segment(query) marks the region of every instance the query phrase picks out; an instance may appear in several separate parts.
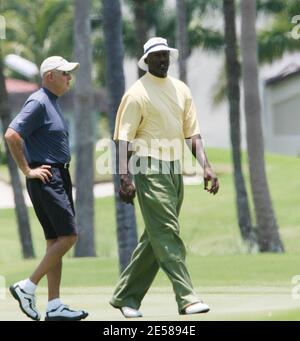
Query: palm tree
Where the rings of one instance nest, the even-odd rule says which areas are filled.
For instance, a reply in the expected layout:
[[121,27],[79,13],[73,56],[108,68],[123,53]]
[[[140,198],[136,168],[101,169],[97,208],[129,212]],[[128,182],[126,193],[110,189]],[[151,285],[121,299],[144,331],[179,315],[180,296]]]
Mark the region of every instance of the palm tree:
[[17,0],[11,0],[5,2],[2,6],[1,11],[6,20],[6,38],[4,54],[13,53],[20,55],[38,65],[46,58],[51,55],[62,55],[66,58],[70,58],[72,54],[72,22],[73,18],[72,7],[72,3],[68,0],[61,0],[57,1],[49,0],[33,0],[25,2],[21,2]]
[[242,0],[241,5],[241,41],[242,63],[242,74],[245,96],[245,109],[246,121],[247,143],[251,188],[252,190],[256,216],[258,245],[261,252],[283,252],[284,248],[280,237],[275,215],[272,205],[265,168],[263,138],[261,122],[261,112],[258,83],[258,66],[257,45],[255,25],[256,19],[256,1],[252,0]]
[[[133,23],[130,21],[124,20],[124,24],[126,33],[125,35],[126,51],[132,56],[139,59],[143,54],[143,46],[149,37],[150,31],[153,29],[152,35],[159,35],[158,28],[161,25],[163,17],[165,23],[169,21],[165,14],[164,9],[164,0],[127,0],[127,2],[134,15],[134,19]],[[146,72],[137,67],[138,69],[138,77],[142,77]]]
[[[148,0],[141,0],[137,1],[134,1],[133,4],[135,21],[135,34],[137,49],[137,57],[140,58],[143,54],[143,46],[146,41],[147,41],[148,35],[148,27],[146,17],[146,9],[145,5]],[[138,69],[138,76],[141,77],[144,75],[145,71],[144,71],[139,68]]]
[[176,6],[177,22],[176,29],[177,27],[176,35],[176,39],[177,43],[176,45],[179,51],[179,58],[178,62],[179,66],[179,77],[181,81],[187,83],[187,68],[188,44],[187,22],[186,19],[187,5],[186,0],[176,0]]
[[[261,14],[269,17],[266,27],[262,27],[257,33],[258,51],[258,60],[261,65],[269,63],[279,59],[287,52],[294,52],[300,50],[299,40],[293,38],[291,32],[296,28],[291,19],[295,16],[295,13],[300,13],[300,2],[297,0],[257,0],[257,15]],[[215,89],[213,92],[213,103],[218,104],[224,100],[226,96],[226,90],[225,77],[223,77],[225,68],[220,69],[220,75],[216,84]],[[192,0],[195,1],[202,1],[200,0]]]
[[[27,209],[25,202],[23,193],[23,189],[18,171],[18,168],[11,155],[9,152],[7,152],[8,167],[12,184],[15,204],[18,228],[19,235],[22,249],[22,253],[24,258],[34,258],[35,256],[32,240],[31,233],[30,224]],[[8,103],[8,98],[6,89],[5,84],[5,80],[3,72],[2,52],[0,49],[0,117],[2,125],[3,133],[5,132],[9,125],[11,121],[11,115]],[[8,151],[8,147],[6,145],[6,150]]]
[[[119,0],[103,0],[102,14],[105,45],[106,65],[106,82],[109,99],[109,118],[111,134],[113,134],[116,113],[125,89],[125,83],[123,67],[123,60],[124,56],[122,38],[122,15]],[[113,178],[114,182],[117,226],[117,234],[119,254],[120,269],[121,273],[129,263],[133,251],[137,244],[136,220],[134,206],[123,203],[120,199],[118,193],[120,185],[120,180],[118,175],[114,174]],[[118,151],[116,157],[118,160]]]
[[83,1],[79,0],[75,0],[74,40],[74,54],[75,58],[80,64],[80,69],[78,70],[75,88],[75,117],[76,149],[76,206],[77,222],[79,233],[79,238],[75,248],[75,256],[79,257],[88,256],[95,256],[94,225],[94,197],[93,193],[94,175],[94,166],[93,121],[91,109],[91,96],[92,92],[91,81],[91,59],[92,55],[91,51],[90,34],[90,20],[89,16],[90,10],[90,0]]
[[[203,23],[203,18],[212,10],[221,9],[219,0],[186,0],[186,22],[188,41],[187,57],[193,49],[200,46],[211,51],[220,51],[223,46],[223,37],[220,32],[211,28],[207,28]],[[150,31],[152,35],[160,36],[167,38],[170,45],[176,46],[176,13],[168,8],[166,1],[160,0],[126,0],[132,10],[134,11],[135,6],[144,6],[143,17],[142,19],[146,28],[148,37]],[[135,39],[138,33],[137,24],[132,19],[124,18],[124,40],[127,55],[133,57],[141,56],[142,45],[147,39],[143,41]]]
[[234,179],[236,194],[236,203],[239,226],[242,238],[247,245],[249,250],[251,250],[255,244],[255,238],[252,226],[247,193],[241,163],[241,152],[240,148],[241,144],[240,133],[240,90],[239,86],[240,72],[240,64],[238,60],[235,21],[235,0],[223,0],[224,23],[225,27],[224,32],[226,65],[228,93],[229,106],[230,128],[230,132],[232,151],[232,158],[234,169]]
[[260,63],[270,63],[282,57],[284,53],[298,51],[300,50],[299,40],[293,38],[292,33],[295,24],[291,21],[295,15],[300,13],[300,2],[297,0],[282,0],[272,1],[260,0],[257,4],[257,9],[258,13],[263,13],[266,15],[272,15],[272,19],[265,28],[261,29],[258,33],[258,55]]

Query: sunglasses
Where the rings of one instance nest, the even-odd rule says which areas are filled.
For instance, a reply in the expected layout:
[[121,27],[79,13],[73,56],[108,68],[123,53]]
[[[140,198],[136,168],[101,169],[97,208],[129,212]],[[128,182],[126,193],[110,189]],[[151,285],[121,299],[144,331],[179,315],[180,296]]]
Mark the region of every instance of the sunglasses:
[[61,71],[61,74],[64,76],[69,76],[70,74],[70,72],[65,71]]
[[70,72],[66,71],[55,70],[55,72],[59,73],[64,76],[66,77],[70,75]]

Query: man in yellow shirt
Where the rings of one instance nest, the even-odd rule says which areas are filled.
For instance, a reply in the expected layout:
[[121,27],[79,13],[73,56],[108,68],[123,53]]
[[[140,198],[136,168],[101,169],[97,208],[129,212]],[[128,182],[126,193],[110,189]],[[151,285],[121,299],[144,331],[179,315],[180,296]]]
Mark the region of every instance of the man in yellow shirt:
[[178,218],[183,198],[183,183],[180,162],[184,141],[188,143],[193,154],[204,170],[204,189],[213,194],[217,194],[219,186],[217,178],[210,165],[205,154],[201,139],[195,107],[189,88],[182,82],[168,75],[169,63],[177,59],[178,51],[168,46],[166,39],[156,37],[150,39],[144,46],[144,54],[138,63],[139,67],[148,72],[142,77],[136,81],[123,97],[117,113],[114,138],[118,142],[120,155],[119,168],[121,184],[120,189],[120,198],[127,203],[132,203],[136,192],[145,224],[145,230],[132,256],[131,262],[121,275],[119,282],[110,302],[115,308],[119,308],[125,317],[138,317],[143,316],[139,310],[142,300],[160,268],[165,272],[172,283],[180,315],[209,312],[209,306],[201,301],[195,294],[185,262],[185,247],[179,235],[179,227]]

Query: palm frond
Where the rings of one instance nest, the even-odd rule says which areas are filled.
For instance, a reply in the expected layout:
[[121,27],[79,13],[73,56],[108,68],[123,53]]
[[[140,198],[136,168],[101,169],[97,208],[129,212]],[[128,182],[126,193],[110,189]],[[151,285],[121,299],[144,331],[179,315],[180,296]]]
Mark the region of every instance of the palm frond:
[[211,51],[218,52],[223,48],[224,44],[224,38],[222,34],[218,31],[216,31],[212,29],[206,28],[201,25],[197,23],[190,27],[189,28],[190,46],[191,48],[201,46],[205,49]]
[[285,52],[290,51],[300,51],[300,46],[299,41],[295,39],[291,36],[291,32],[293,28],[293,26],[286,15],[278,15],[274,20],[272,26],[269,28],[258,32],[258,47],[259,61],[262,63],[270,63],[277,59],[281,58]]
[[213,84],[212,89],[212,95],[211,99],[212,105],[216,107],[224,103],[227,99],[227,81],[226,74],[225,61],[224,61],[218,72],[217,81]]

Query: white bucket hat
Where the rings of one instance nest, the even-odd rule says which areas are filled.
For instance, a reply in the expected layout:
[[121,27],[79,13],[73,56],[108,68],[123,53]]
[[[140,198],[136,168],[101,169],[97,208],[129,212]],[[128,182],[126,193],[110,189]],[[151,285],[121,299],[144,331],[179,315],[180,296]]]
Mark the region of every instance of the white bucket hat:
[[144,55],[139,59],[138,64],[139,68],[145,71],[148,71],[148,66],[145,62],[146,57],[147,58],[148,54],[154,52],[159,51],[163,51],[165,50],[170,51],[170,60],[171,62],[175,62],[177,60],[178,56],[178,50],[173,48],[169,47],[166,39],[159,37],[153,37],[148,40],[144,45]]
[[80,67],[80,64],[76,62],[68,62],[67,60],[60,56],[53,56],[46,58],[42,63],[40,67],[40,73],[42,78],[43,76],[46,72],[54,70],[67,71],[67,72],[72,71]]

